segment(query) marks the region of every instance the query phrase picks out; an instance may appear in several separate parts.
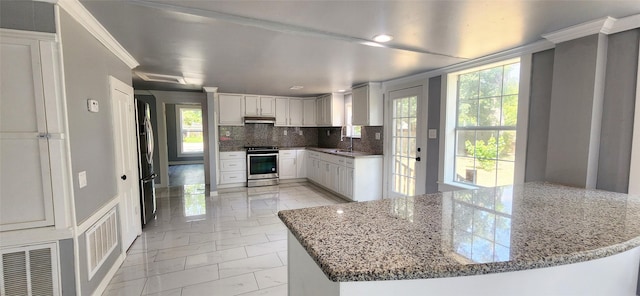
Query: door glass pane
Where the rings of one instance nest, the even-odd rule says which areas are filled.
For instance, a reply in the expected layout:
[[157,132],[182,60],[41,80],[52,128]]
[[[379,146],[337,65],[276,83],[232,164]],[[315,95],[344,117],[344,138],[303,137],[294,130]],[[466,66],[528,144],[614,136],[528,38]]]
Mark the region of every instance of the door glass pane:
[[415,161],[417,146],[416,140],[417,134],[417,96],[406,97],[394,99],[393,104],[395,111],[392,119],[393,125],[392,141],[393,145],[392,149],[393,161],[391,167],[393,171],[391,172],[392,180],[391,184],[393,192],[401,195],[409,196],[415,194],[415,180],[416,176],[415,167]]

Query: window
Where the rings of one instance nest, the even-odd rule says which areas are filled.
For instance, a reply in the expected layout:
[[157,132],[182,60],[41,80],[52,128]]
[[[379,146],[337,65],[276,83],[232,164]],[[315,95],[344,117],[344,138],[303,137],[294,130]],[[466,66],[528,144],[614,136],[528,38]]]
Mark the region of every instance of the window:
[[178,138],[177,136],[179,151],[179,155],[203,154],[203,142],[202,110],[200,106],[192,105],[177,105],[176,109],[178,125],[177,127],[178,131]]
[[345,94],[345,120],[346,132],[345,136],[347,137],[356,138],[361,138],[361,126],[356,126],[352,125],[352,115],[353,111],[352,106],[352,96],[351,94],[347,94],[346,96]]
[[474,69],[448,76],[455,84],[455,142],[453,151],[454,155],[453,181],[489,187],[512,184],[514,180],[515,166],[516,136],[520,67],[520,60],[512,60],[499,65]]

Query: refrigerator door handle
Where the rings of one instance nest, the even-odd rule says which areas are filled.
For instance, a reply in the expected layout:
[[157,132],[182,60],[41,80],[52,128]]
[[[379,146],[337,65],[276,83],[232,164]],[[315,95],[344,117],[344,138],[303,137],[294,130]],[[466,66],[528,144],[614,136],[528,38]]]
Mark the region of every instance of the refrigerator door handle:
[[150,119],[147,116],[145,119],[145,125],[147,140],[147,160],[150,165],[153,161],[154,145],[154,139],[152,127]]

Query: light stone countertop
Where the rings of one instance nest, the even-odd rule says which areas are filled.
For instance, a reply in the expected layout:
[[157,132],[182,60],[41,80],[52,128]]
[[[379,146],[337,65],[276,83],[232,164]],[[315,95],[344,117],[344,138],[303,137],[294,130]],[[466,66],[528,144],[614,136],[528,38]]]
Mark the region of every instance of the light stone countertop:
[[330,280],[337,282],[418,279],[452,277],[514,271],[555,266],[592,260],[616,254],[640,246],[640,196],[574,188],[546,183],[528,183],[523,185],[441,193],[411,197],[282,211],[277,214]]

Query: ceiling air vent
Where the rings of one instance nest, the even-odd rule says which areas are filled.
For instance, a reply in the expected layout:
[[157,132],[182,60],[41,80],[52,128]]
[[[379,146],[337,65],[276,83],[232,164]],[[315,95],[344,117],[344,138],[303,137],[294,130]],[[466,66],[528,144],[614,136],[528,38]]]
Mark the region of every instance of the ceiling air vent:
[[161,74],[157,74],[141,72],[135,72],[139,77],[146,81],[157,82],[171,83],[178,84],[186,84],[185,78],[181,76],[167,75]]

